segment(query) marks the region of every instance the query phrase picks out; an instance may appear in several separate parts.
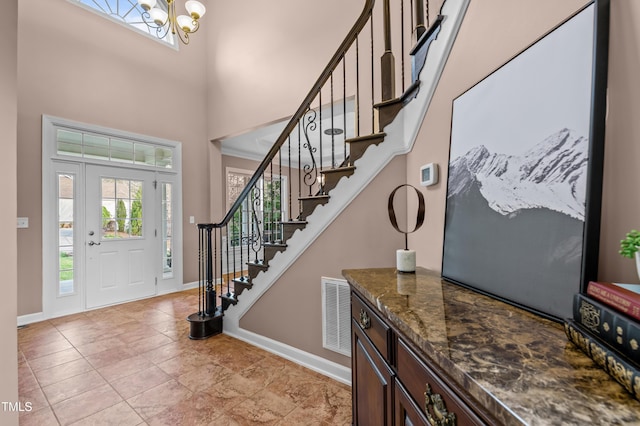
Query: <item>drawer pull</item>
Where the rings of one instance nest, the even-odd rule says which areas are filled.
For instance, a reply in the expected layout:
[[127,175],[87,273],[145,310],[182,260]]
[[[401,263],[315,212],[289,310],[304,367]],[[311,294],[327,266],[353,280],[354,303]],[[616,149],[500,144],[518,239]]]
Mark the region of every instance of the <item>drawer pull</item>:
[[425,413],[431,426],[456,426],[456,418],[455,413],[449,413],[446,408],[442,395],[433,393],[429,384],[427,384],[425,395]]
[[359,323],[362,329],[367,329],[371,327],[371,320],[365,309],[360,309]]

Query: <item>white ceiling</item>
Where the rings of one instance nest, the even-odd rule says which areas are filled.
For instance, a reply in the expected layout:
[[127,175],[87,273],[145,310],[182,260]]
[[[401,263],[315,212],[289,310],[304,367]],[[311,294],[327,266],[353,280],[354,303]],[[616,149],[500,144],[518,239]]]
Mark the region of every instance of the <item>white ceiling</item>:
[[[318,110],[312,110],[315,114],[316,127],[308,126],[308,136],[312,146],[316,147],[315,160],[319,165],[320,139],[322,142],[322,165],[331,167],[332,160],[332,140],[334,148],[334,159],[337,166],[344,160],[344,140],[354,137],[355,117],[353,100],[347,100],[345,109],[343,100],[333,103],[333,115],[331,104],[322,108],[322,120],[319,120],[320,116]],[[221,139],[222,153],[227,155],[261,161],[276,141],[286,126],[290,119],[283,119],[241,134]],[[297,126],[290,138],[291,148],[291,167],[298,167],[298,148],[300,145],[300,156],[302,165],[311,163],[310,153],[304,147],[306,140],[302,126]],[[281,150],[282,164],[286,167],[289,163],[289,148],[286,142]],[[304,123],[309,124],[313,119],[313,112],[305,114]],[[329,133],[332,128],[343,132],[332,137]],[[346,115],[343,110],[346,109]]]

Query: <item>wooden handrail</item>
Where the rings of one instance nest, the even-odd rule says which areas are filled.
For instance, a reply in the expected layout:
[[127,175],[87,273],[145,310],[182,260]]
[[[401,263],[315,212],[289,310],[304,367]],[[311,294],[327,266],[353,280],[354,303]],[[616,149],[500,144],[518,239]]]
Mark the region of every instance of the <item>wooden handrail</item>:
[[244,200],[249,194],[252,189],[257,183],[288,138],[291,133],[298,124],[299,120],[303,118],[309,107],[319,92],[342,60],[351,46],[356,40],[359,34],[365,26],[372,12],[374,6],[375,0],[365,0],[365,4],[362,12],[358,19],[347,35],[342,43],[315,83],[270,150],[262,161],[253,175],[220,223],[208,224],[214,228],[221,228],[227,225],[231,220],[236,211],[241,207]]

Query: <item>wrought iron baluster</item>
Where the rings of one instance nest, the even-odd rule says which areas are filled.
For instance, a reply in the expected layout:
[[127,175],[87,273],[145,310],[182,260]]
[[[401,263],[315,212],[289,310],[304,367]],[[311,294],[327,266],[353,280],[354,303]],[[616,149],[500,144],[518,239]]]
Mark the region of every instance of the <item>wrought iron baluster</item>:
[[198,284],[199,282],[198,291],[198,315],[202,316],[204,309],[203,297],[204,295],[203,291],[204,287],[203,283],[204,281],[204,264],[205,266],[204,257],[203,237],[204,229],[198,226],[199,230],[198,237],[199,238],[198,245]]
[[331,120],[331,167],[332,169],[336,167],[335,156],[335,133],[334,114],[335,116],[334,109],[334,74],[332,71],[330,79],[330,102],[331,108],[330,106]]
[[215,299],[216,295],[213,278],[215,273],[212,252],[212,227],[206,227],[206,253],[207,251],[206,260],[206,276],[205,309],[205,314],[210,316],[215,313]]
[[404,1],[400,1],[400,14],[401,18],[400,23],[401,47],[401,90],[404,94],[406,85],[405,84],[405,26],[404,5]]
[[344,156],[343,160],[347,160],[347,143],[346,145],[347,131],[346,118],[347,114],[346,81],[346,56],[344,56],[342,61],[343,81],[343,91],[342,95],[343,103],[343,144]]
[[[319,171],[323,170],[323,140],[322,117],[323,113],[322,94],[322,88],[319,92],[319,104],[318,108],[319,112],[319,121],[318,119],[319,127],[318,137],[319,143],[319,154],[320,166]],[[322,192],[322,188],[321,175],[319,174],[317,175],[319,186],[319,191]]]
[[287,139],[288,155],[288,180],[289,184],[287,190],[288,194],[288,215],[289,221],[292,217],[292,191],[291,168],[291,135],[289,135]]
[[302,195],[302,172],[301,149],[301,126],[302,128],[301,121],[303,125],[304,115],[300,120],[297,125],[298,135],[298,216],[302,211],[302,203],[301,199]]
[[271,175],[269,185],[269,216],[270,214],[269,223],[269,242],[272,243],[274,242],[274,216],[275,218],[274,211],[274,180],[273,167],[273,163],[271,163],[270,170]]
[[305,149],[309,152],[310,156],[311,164],[305,164],[303,168],[304,176],[303,181],[308,187],[310,197],[312,194],[313,185],[317,182],[318,175],[318,171],[314,155],[317,149],[312,146],[309,133],[316,130],[317,126],[316,117],[317,119],[317,112],[309,107],[306,115],[305,116],[306,122],[303,129],[305,140],[303,147]]
[[[261,189],[256,185],[253,190],[252,211],[252,222],[253,220],[252,231],[253,235],[252,236],[251,247],[254,252],[255,256],[255,262],[258,263],[259,261],[259,253],[262,246],[262,233],[260,227],[262,223],[260,212],[261,196]],[[264,174],[262,180],[264,183]]]
[[374,20],[372,15],[370,22],[370,54],[371,60],[370,64],[371,78],[371,121],[372,133],[376,132],[375,117],[375,108],[373,107],[375,104],[375,76],[374,53]]

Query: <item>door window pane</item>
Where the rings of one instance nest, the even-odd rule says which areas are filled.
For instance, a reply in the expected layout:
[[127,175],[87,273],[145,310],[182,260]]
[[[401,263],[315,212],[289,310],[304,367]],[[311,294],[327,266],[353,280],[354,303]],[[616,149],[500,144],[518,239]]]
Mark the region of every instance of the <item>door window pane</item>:
[[74,266],[74,240],[73,236],[74,222],[74,204],[75,182],[74,176],[69,174],[58,174],[58,260],[58,295],[63,296],[75,293],[74,280],[75,269]]
[[102,227],[101,234],[103,239],[117,239],[143,237],[143,182],[141,181],[103,177],[101,178],[102,200],[101,207]]

